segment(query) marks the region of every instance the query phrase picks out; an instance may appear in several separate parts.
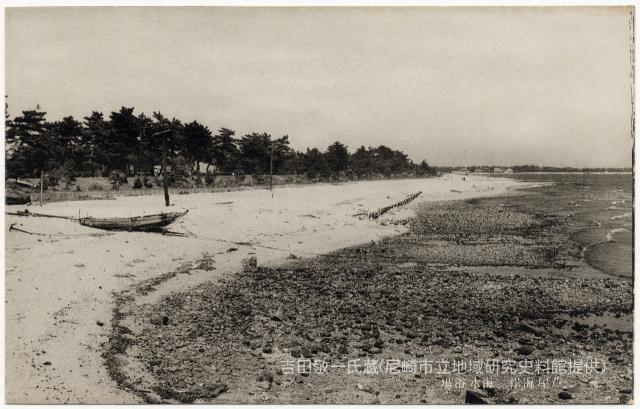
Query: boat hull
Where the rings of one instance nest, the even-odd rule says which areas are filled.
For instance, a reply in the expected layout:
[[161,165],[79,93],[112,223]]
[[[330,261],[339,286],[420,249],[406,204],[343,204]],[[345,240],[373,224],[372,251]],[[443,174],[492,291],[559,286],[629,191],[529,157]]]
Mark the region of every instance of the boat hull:
[[8,190],[5,194],[5,205],[27,204],[31,202],[30,194],[16,190]]
[[100,218],[88,217],[79,219],[80,224],[89,227],[107,230],[138,231],[154,231],[161,230],[186,214],[188,210],[183,212],[163,213],[159,214],[122,218]]

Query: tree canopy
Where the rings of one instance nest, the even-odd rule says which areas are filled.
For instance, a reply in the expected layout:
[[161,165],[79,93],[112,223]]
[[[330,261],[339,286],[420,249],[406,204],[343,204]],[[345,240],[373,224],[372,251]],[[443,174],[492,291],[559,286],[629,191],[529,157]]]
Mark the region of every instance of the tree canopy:
[[214,134],[208,127],[197,121],[187,123],[175,118],[170,119],[156,111],[150,117],[142,113],[136,114],[133,107],[122,107],[106,116],[100,112],[92,112],[80,121],[70,116],[52,122],[46,121],[46,113],[39,110],[28,110],[12,119],[6,116],[6,168],[8,177],[38,177],[41,172],[55,172],[61,170],[79,176],[105,176],[115,171],[130,175],[153,173],[154,167],[161,164],[163,142],[169,160],[181,164],[195,174],[202,172],[220,174],[269,174],[272,165],[274,174],[303,174],[312,178],[392,176],[410,174],[424,175],[435,172],[425,161],[416,165],[402,152],[383,145],[376,147],[359,147],[352,155],[343,143],[336,141],[322,151],[314,147],[301,152],[291,149],[289,135],[274,137],[266,132],[254,132],[238,137],[232,129],[223,127]]

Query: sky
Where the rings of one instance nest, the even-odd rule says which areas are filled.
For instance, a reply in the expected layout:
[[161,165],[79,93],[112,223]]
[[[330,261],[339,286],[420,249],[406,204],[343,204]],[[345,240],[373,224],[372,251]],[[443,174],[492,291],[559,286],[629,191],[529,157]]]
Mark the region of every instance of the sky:
[[94,110],[107,114],[124,106],[149,114],[155,111],[189,122],[195,119],[215,131],[222,127],[234,129],[239,136],[253,131],[289,136],[294,149],[323,148],[339,139],[353,152],[357,147],[385,145],[404,151],[416,162],[424,160],[433,165],[512,165],[530,163],[549,166],[630,167],[632,151],[631,62],[630,8],[506,8],[304,8],[128,7],[42,8],[6,8],[5,19],[5,85],[10,116],[39,105],[50,121],[71,115],[80,119]]

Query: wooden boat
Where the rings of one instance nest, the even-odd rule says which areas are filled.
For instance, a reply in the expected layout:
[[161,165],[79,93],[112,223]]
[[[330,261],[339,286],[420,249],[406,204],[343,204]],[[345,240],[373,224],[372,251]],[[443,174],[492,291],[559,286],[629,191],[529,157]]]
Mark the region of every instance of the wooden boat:
[[14,184],[18,186],[25,187],[33,189],[35,189],[39,188],[39,184],[33,184],[25,180],[17,179],[10,178],[6,180],[6,184],[8,185],[10,184]]
[[18,190],[12,189],[7,189],[5,193],[5,201],[6,205],[27,204],[31,202],[30,194]]
[[83,217],[79,218],[80,225],[106,230],[141,231],[158,231],[167,226],[188,213],[188,209],[183,212],[174,212],[140,216],[130,217],[97,218],[91,217]]

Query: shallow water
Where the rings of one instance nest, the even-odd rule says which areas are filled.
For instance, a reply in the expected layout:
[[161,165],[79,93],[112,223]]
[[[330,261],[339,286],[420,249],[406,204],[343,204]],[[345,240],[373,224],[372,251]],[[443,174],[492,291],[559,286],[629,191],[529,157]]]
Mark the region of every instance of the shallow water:
[[595,268],[613,275],[628,277],[632,277],[632,261],[633,255],[632,248],[629,244],[614,242],[606,242],[591,246],[586,251],[584,256],[587,263]]
[[537,181],[556,182],[540,188],[545,194],[555,196],[557,200],[542,202],[537,204],[542,211],[568,218],[573,231],[570,238],[582,247],[582,257],[590,266],[610,275],[621,277],[631,277],[633,268],[632,203],[633,174],[591,174],[587,173],[561,174],[521,174],[508,176],[528,182]]

